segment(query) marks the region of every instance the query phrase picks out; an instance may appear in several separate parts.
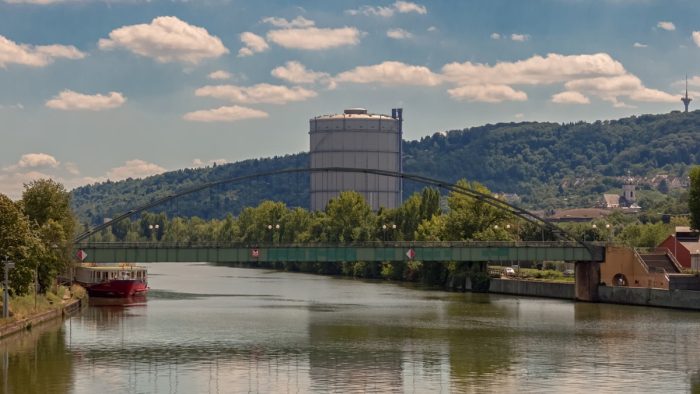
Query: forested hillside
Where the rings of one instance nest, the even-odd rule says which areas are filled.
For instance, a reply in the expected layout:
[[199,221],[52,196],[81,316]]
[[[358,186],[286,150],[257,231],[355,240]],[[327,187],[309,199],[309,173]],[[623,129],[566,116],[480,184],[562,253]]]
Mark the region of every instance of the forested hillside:
[[[700,110],[686,114],[680,113],[635,116],[613,121],[580,122],[563,124],[534,122],[502,123],[440,133],[414,141],[404,141],[404,171],[452,181],[462,178],[483,183],[493,191],[519,194],[525,206],[538,209],[569,206],[591,206],[604,191],[621,186],[620,176],[627,174],[642,177],[662,172],[677,176],[686,176],[689,165],[700,163]],[[285,168],[300,168],[308,165],[308,156],[305,152],[281,157],[251,160],[205,168],[173,171],[144,179],[102,183],[78,188],[73,191],[73,205],[81,220],[95,223],[136,206],[193,185],[246,174]],[[236,185],[224,186],[185,197],[162,208],[171,215],[196,216],[204,218],[222,218],[229,212],[236,214],[245,206],[255,206],[263,199],[284,201],[289,206],[308,207],[308,175],[273,177]],[[405,195],[409,194],[422,186],[405,184]]]

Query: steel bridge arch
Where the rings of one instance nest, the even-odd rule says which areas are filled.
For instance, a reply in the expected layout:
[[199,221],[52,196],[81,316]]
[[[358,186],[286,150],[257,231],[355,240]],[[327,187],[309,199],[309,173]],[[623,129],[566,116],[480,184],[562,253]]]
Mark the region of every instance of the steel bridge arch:
[[276,175],[302,173],[339,172],[350,173],[357,173],[386,176],[414,181],[424,185],[431,186],[468,196],[474,198],[498,209],[507,211],[512,214],[551,233],[560,240],[568,240],[577,242],[590,250],[590,245],[576,238],[565,230],[547,221],[543,218],[531,212],[498,199],[488,194],[483,193],[445,181],[419,175],[384,170],[340,167],[326,167],[322,168],[299,168],[278,170],[256,173],[214,181],[191,187],[152,201],[123,213],[104,223],[96,226],[80,234],[75,238],[74,243],[79,243],[92,235],[129,217],[183,196],[224,184],[233,184],[253,179]]

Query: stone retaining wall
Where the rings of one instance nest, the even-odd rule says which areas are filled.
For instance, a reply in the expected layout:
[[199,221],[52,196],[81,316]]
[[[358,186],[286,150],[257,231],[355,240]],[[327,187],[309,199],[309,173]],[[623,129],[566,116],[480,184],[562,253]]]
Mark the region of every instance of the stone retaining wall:
[[495,293],[528,296],[568,299],[573,300],[575,296],[575,287],[574,283],[559,283],[535,281],[516,280],[504,279],[496,279],[492,278],[490,284],[489,293]]
[[599,286],[599,297],[600,302],[609,303],[674,308],[700,310],[700,291],[684,290],[671,290],[644,288],[623,287]]

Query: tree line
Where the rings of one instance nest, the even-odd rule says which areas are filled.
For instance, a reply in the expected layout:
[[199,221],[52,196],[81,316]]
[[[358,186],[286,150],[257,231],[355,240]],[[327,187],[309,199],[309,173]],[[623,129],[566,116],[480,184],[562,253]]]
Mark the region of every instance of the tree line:
[[15,266],[10,272],[10,289],[14,295],[22,295],[32,292],[35,285],[40,293],[44,293],[56,283],[57,276],[64,272],[73,259],[73,239],[77,225],[77,221],[70,207],[70,195],[62,185],[52,180],[42,179],[25,184],[25,188],[21,199],[15,202],[0,193],[0,272],[6,261],[14,262]]
[[[527,241],[554,240],[553,235],[505,210],[469,196],[453,192],[443,197],[437,189],[425,188],[407,198],[400,207],[373,212],[360,193],[348,191],[331,200],[323,211],[313,212],[297,207],[288,207],[284,202],[264,201],[257,206],[244,208],[239,215],[228,214],[222,219],[169,217],[163,212],[144,212],[139,216],[122,221],[92,236],[90,240],[97,242],[125,241],[129,242],[152,241],[195,243],[207,242],[261,244],[386,242],[399,241]],[[0,193],[0,261],[7,259],[17,264],[11,272],[12,292],[19,295],[29,293],[36,282],[42,293],[51,287],[74,259],[73,243],[77,222],[70,206],[70,195],[62,185],[52,180],[41,179],[27,184],[20,200],[14,202]],[[687,202],[690,215],[677,217],[669,225],[659,221],[641,222],[640,217],[616,213],[596,222],[562,225],[574,238],[584,241],[612,241],[635,247],[655,247],[673,231],[674,224],[700,228],[700,165],[690,169],[691,185]],[[335,264],[297,263],[270,264],[269,268],[329,274],[340,274],[360,277],[415,281],[444,285],[463,284],[466,277],[470,277],[473,283],[484,279],[482,267],[466,263],[411,262],[348,262]],[[481,183],[458,180],[457,186],[490,195],[491,191]]]

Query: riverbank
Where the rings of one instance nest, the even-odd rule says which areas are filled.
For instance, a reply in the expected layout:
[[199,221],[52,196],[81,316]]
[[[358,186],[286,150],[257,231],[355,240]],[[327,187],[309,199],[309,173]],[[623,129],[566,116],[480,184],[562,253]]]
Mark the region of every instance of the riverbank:
[[[0,318],[0,339],[25,330],[29,330],[33,327],[48,321],[63,317],[73,313],[81,308],[86,297],[86,292],[82,287],[75,285],[71,289],[63,288],[66,290],[58,294],[50,293],[46,295],[41,295],[34,301],[33,296],[30,303],[28,296],[10,299],[10,306],[11,316],[6,319]],[[66,293],[70,297],[63,298]]]

